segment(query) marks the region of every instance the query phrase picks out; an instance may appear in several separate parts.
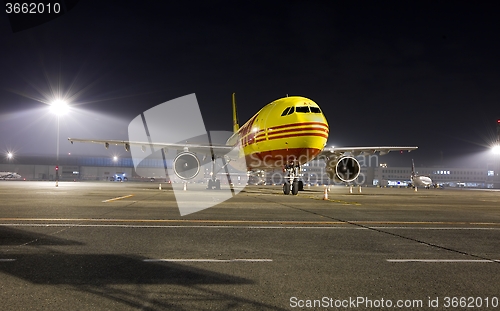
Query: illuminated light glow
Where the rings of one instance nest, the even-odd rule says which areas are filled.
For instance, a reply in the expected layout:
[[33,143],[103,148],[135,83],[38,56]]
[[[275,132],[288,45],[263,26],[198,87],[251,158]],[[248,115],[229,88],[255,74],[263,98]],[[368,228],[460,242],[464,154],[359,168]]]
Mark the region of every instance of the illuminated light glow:
[[492,147],[492,150],[494,154],[499,154],[500,156],[500,144],[498,145],[496,145]]
[[115,155],[113,158],[113,162],[114,160],[116,162],[118,159],[117,155],[116,157]]
[[69,109],[69,107],[66,101],[59,99],[57,99],[50,104],[50,108],[53,113],[59,116],[63,115],[67,113]]
[[13,154],[10,152],[7,153],[7,158],[10,159],[12,159],[13,158]]

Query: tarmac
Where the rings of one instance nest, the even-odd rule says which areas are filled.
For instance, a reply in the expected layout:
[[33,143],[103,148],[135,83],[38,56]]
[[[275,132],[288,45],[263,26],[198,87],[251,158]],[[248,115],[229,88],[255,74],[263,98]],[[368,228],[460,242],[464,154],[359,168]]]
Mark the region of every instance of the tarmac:
[[[57,188],[54,182],[0,181],[0,299],[3,310],[335,310],[407,310],[500,309],[500,190],[436,189],[379,188],[371,187],[355,188],[349,193],[349,187],[335,186],[328,193],[329,200],[323,200],[325,187],[307,187],[296,196],[282,194],[281,186],[249,186],[229,200],[197,213],[180,216],[172,189],[165,185],[159,190],[158,183],[140,182],[60,182]],[[200,185],[188,185],[187,192],[208,194]]]

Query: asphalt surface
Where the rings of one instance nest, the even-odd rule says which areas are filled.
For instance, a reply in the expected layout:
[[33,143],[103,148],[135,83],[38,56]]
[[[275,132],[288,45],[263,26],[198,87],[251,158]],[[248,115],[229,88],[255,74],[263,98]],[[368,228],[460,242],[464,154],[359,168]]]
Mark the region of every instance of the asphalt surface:
[[[2,310],[345,310],[429,310],[500,309],[500,191],[438,189],[414,191],[410,189],[386,188],[354,188],[351,195],[347,187],[332,187],[328,200],[323,200],[323,187],[311,187],[295,196],[282,194],[279,186],[250,186],[233,198],[208,209],[180,217],[173,191],[164,185],[160,191],[157,183],[63,182],[56,188],[53,182],[0,181],[0,298]],[[203,195],[217,203],[218,195],[189,185],[187,192],[194,196]]]

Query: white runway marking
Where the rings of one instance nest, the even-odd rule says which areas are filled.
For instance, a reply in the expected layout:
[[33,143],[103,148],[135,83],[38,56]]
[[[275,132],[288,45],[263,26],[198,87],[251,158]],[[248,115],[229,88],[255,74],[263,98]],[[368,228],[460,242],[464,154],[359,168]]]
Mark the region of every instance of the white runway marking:
[[17,260],[15,259],[0,259],[0,262],[11,262]]
[[65,191],[47,191],[43,192],[36,192],[36,194],[55,194],[68,193]]
[[494,260],[480,259],[476,260],[468,259],[387,259],[387,262],[400,263],[416,262],[431,263],[487,263],[500,262],[500,260]]
[[219,263],[223,263],[242,262],[270,262],[274,261],[271,259],[145,259],[142,261],[147,262],[200,262]]

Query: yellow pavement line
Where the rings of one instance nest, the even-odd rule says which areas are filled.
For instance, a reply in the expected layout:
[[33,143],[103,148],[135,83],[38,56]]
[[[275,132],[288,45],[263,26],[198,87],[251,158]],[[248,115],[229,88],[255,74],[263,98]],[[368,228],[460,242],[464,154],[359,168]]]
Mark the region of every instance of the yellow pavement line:
[[107,200],[101,201],[104,203],[111,202],[122,199],[128,198],[134,196],[133,194],[129,195],[120,197],[114,198]]
[[168,223],[207,223],[211,224],[228,223],[262,224],[321,224],[325,225],[336,224],[346,224],[345,222],[337,221],[269,221],[247,220],[195,220],[177,219],[179,220],[171,219],[107,219],[103,218],[89,219],[79,219],[77,218],[73,219],[67,218],[63,219],[61,218],[57,219],[43,218],[0,218],[0,221],[55,221],[60,222],[64,221],[93,222],[135,222]]
[[253,220],[225,220],[177,219],[120,219],[92,218],[39,218],[0,218],[0,221],[49,221],[60,222],[64,221],[93,222],[123,222],[168,223],[197,223],[218,224],[222,223],[245,224],[264,224],[305,225],[313,225],[311,224],[323,225],[354,224],[377,225],[477,225],[500,226],[500,223],[484,222],[455,222],[451,221],[447,222],[443,221],[366,221],[358,221],[354,220],[345,222],[339,221],[289,221],[271,220],[267,221]]

